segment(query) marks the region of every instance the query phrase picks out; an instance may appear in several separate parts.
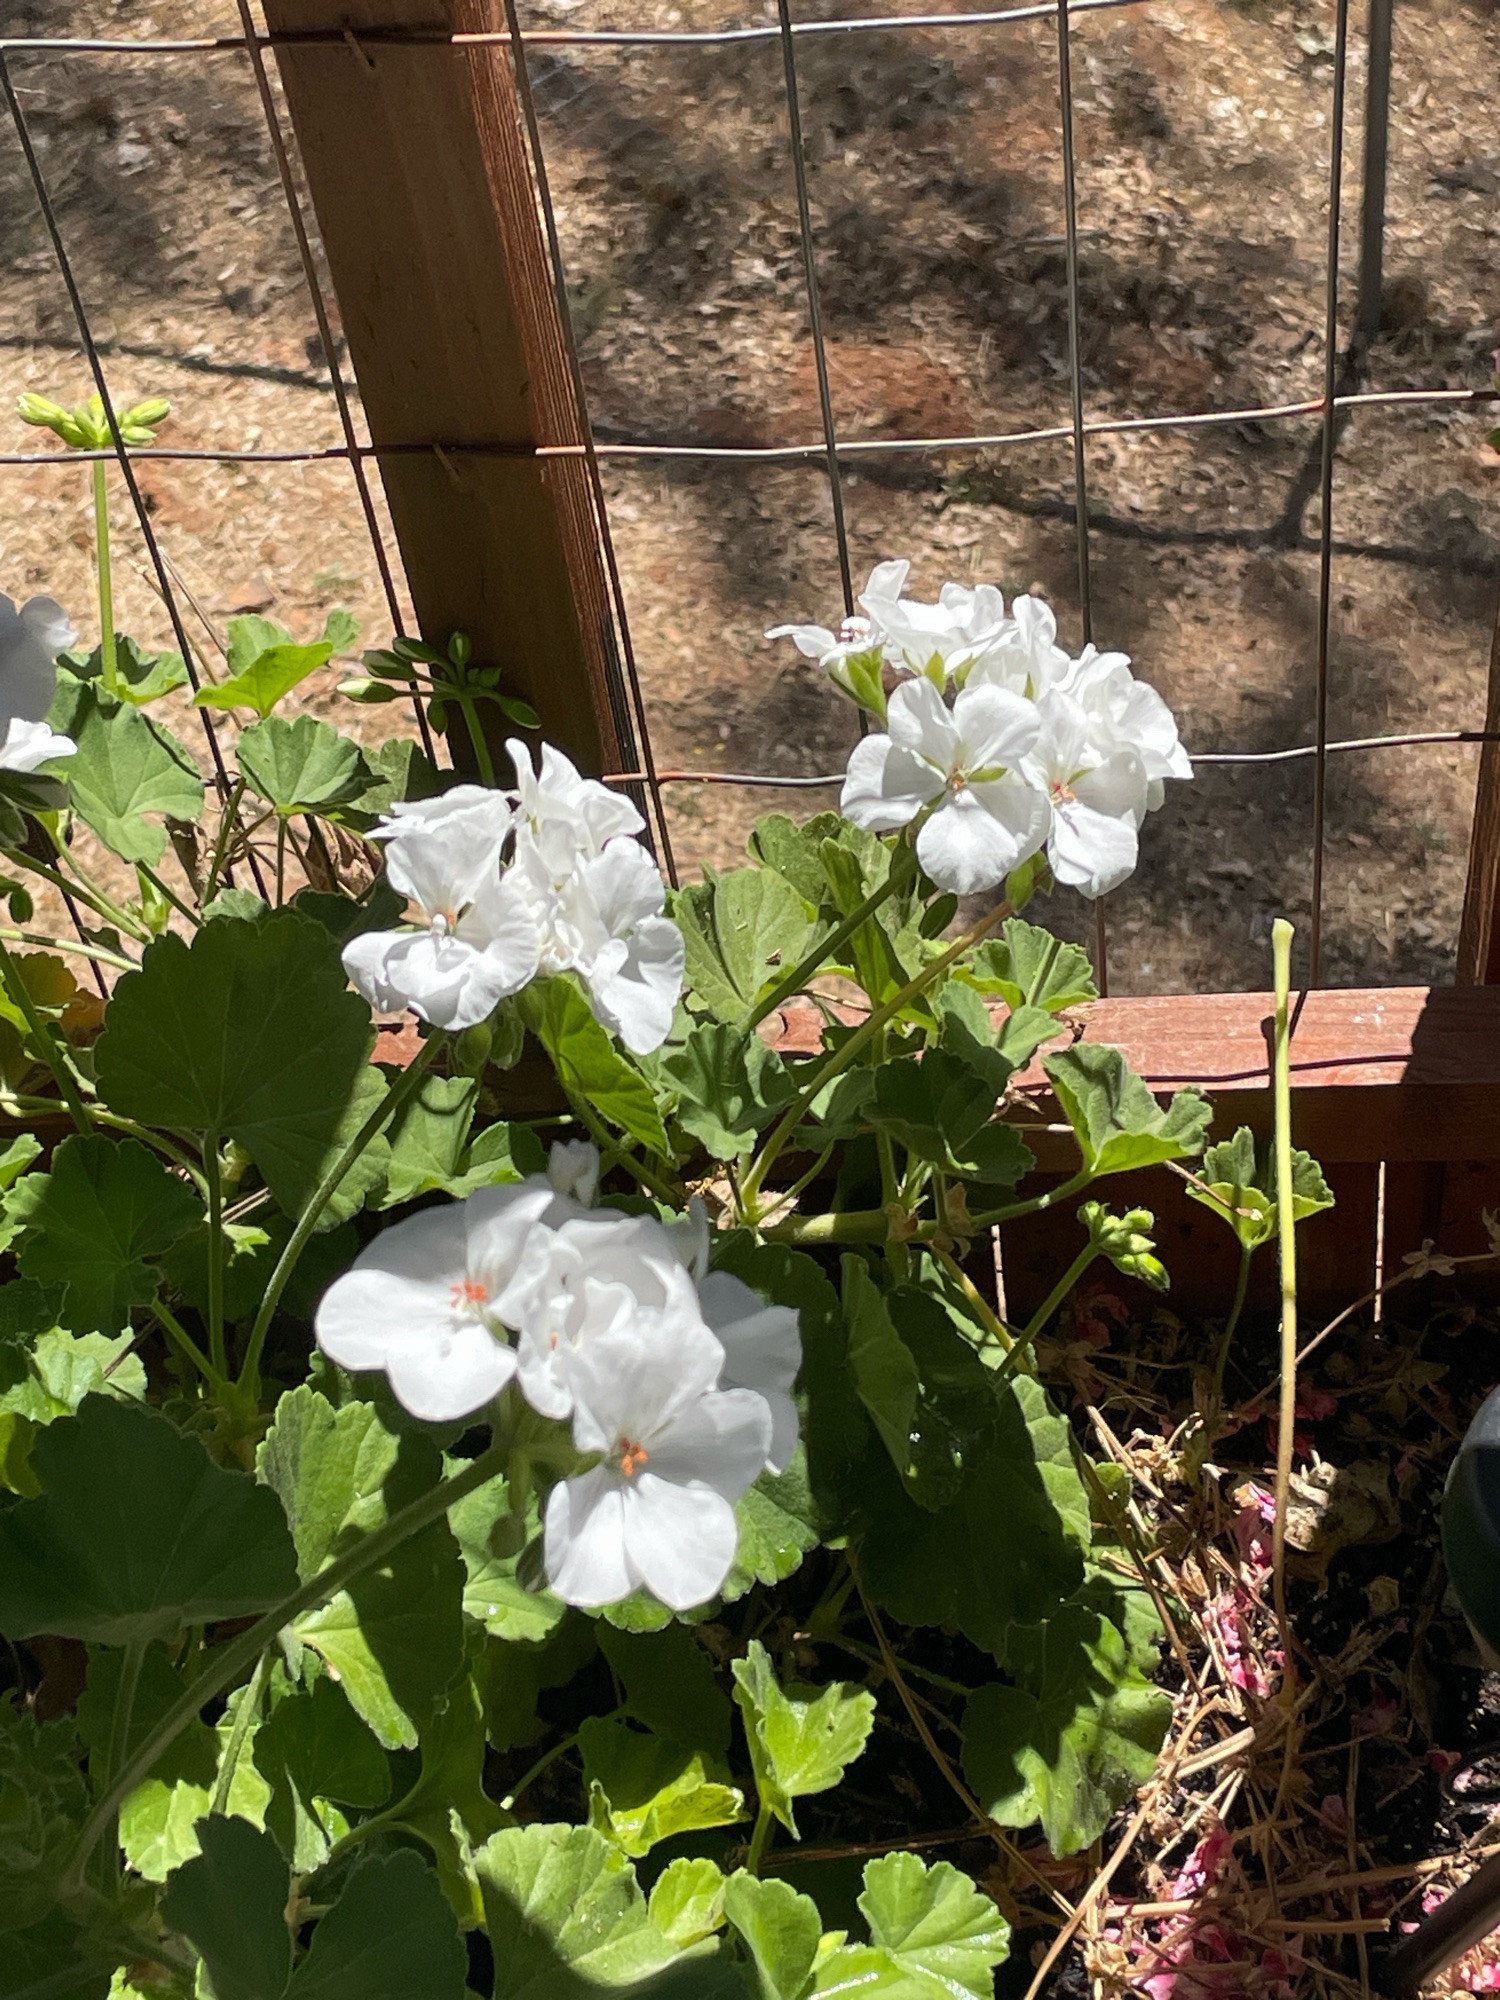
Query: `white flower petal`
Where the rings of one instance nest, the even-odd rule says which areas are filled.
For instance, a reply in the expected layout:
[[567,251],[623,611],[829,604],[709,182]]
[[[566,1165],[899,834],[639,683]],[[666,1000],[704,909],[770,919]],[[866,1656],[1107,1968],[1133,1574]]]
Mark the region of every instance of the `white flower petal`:
[[453,922],[486,882],[497,875],[500,854],[511,831],[514,813],[503,793],[465,784],[432,800],[402,802],[375,828],[373,836],[385,843],[387,876],[395,887],[429,915],[442,914]]
[[553,1188],[560,1194],[571,1197],[585,1207],[591,1207],[596,1197],[602,1159],[597,1146],[586,1140],[555,1141],[550,1148],[547,1177]]
[[544,1561],[551,1588],[565,1602],[590,1610],[615,1602],[631,1594],[636,1585],[626,1557],[624,1525],[625,1497],[620,1484],[599,1467],[587,1474],[555,1485],[547,1502],[544,1535]]
[[732,1505],[705,1484],[674,1485],[643,1471],[623,1494],[623,1542],[630,1571],[662,1602],[677,1612],[690,1609],[716,1596],[733,1565],[738,1545],[738,1526]]
[[1027,754],[1036,741],[1042,723],[1036,705],[1015,692],[991,685],[970,683],[956,698],[952,718],[962,740],[964,767],[969,770],[1011,767]]
[[0,769],[23,773],[32,773],[43,763],[77,754],[77,745],[72,739],[52,731],[45,722],[28,721],[17,718],[11,720],[0,743]]
[[509,739],[506,746],[516,770],[520,812],[535,828],[552,819],[573,825],[591,853],[596,853],[614,836],[638,834],[645,825],[640,813],[625,794],[581,775],[568,758],[550,744],[541,745],[538,769],[533,770],[530,753],[520,739]]
[[752,1289],[729,1273],[711,1272],[699,1282],[699,1302],[705,1320],[725,1350],[725,1362],[720,1384],[724,1387],[749,1389],[766,1399],[773,1425],[768,1461],[774,1471],[784,1470],[799,1436],[798,1414],[792,1394],[802,1357],[798,1312],[791,1308],[766,1304]]
[[951,771],[962,738],[954,716],[933,684],[922,677],[904,683],[894,691],[888,704],[887,727],[892,743],[942,773]]
[[1137,864],[1138,838],[1134,820],[1100,813],[1076,800],[1054,808],[1052,831],[1048,843],[1048,858],[1057,881],[1093,899],[1108,893],[1126,879]]
[[650,917],[639,923],[619,948],[582,971],[595,1012],[634,1054],[647,1054],[659,1048],[670,1032],[685,978],[685,940],[677,925],[665,917]]
[[831,630],[815,625],[781,625],[767,630],[764,635],[767,641],[790,637],[804,657],[820,660],[839,646],[836,636]]
[[943,776],[905,751],[896,749],[889,735],[874,733],[862,739],[851,753],[839,808],[855,825],[878,832],[891,831],[908,824],[926,804],[943,790]]
[[516,1372],[516,1355],[480,1324],[471,1322],[455,1326],[450,1336],[433,1351],[392,1353],[385,1364],[394,1396],[411,1414],[426,1422],[454,1422],[485,1408],[504,1389]]
[[494,951],[479,950],[456,936],[427,931],[365,933],[351,940],[342,953],[344,967],[353,984],[375,1008],[394,1012],[408,1008],[437,1027],[460,1031],[486,1021],[500,1001],[526,983],[536,962]]
[[743,1495],[765,1469],[771,1452],[773,1424],[768,1404],[764,1396],[745,1388],[708,1391],[680,1408],[668,1426],[648,1441],[650,1470],[657,1478],[679,1484],[701,1481],[732,1503]]
[[0,594],[0,721],[15,719],[40,723],[45,717],[56,691],[56,655],[70,648],[77,636],[60,606],[50,597],[34,597],[18,608],[14,600]]
[[1046,799],[1018,779],[1009,777],[989,783],[970,786],[949,795],[918,832],[916,850],[922,867],[935,884],[958,895],[971,895],[997,886],[1040,845],[1047,829]]

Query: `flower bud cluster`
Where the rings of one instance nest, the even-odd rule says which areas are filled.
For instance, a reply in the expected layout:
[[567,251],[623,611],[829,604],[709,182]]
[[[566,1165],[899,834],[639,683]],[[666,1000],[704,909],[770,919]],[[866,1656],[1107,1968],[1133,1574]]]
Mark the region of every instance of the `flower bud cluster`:
[[[1128,656],[1087,645],[1076,659],[1058,645],[1054,613],[1039,597],[1018,595],[1007,612],[999,589],[946,584],[934,604],[903,597],[909,563],[878,564],[860,601],[863,616],[848,621],[839,635],[814,626],[777,626],[767,637],[791,637],[805,656],[817,658],[837,685],[886,725],[862,740],[851,755],[841,802],[844,815],[866,829],[888,833],[914,824],[917,855],[930,879],[953,894],[974,894],[993,888],[1043,849],[1056,881],[1095,898],[1118,886],[1135,869],[1141,823],[1163,802],[1165,780],[1193,775],[1174,717],[1156,690],[1133,676]],[[900,677],[887,699],[885,675]]]
[[644,821],[629,800],[579,773],[566,757],[544,745],[538,772],[522,742],[507,745],[517,772],[518,789],[507,793],[464,784],[433,799],[397,805],[371,836],[385,844],[388,880],[419,909],[425,928],[363,934],[346,946],[343,962],[353,982],[375,1007],[410,1009],[436,1026],[459,1032],[485,1021],[499,1003],[540,976],[572,971],[581,978],[596,1016],[635,1053],[650,1053],[665,1040],[684,981],[684,945],[680,929],[664,914],[665,886],[652,858],[637,838]]
[[708,1232],[702,1213],[679,1225],[590,1207],[601,1163],[591,1145],[554,1145],[548,1173],[416,1213],[377,1236],[326,1293],[316,1315],[317,1342],[330,1359],[352,1370],[383,1370],[401,1404],[424,1421],[452,1421],[479,1412],[513,1381],[537,1414],[569,1424],[574,1448],[597,1462],[553,1486],[545,1507],[544,1562],[552,1588],[567,1602],[592,1608],[617,1601],[643,1586],[675,1610],[705,1602],[721,1588],[735,1559],[738,1538],[734,1504],[766,1468],[783,1469],[798,1439],[791,1390],[801,1358],[797,1313],[765,1303],[736,1277],[707,1270]]

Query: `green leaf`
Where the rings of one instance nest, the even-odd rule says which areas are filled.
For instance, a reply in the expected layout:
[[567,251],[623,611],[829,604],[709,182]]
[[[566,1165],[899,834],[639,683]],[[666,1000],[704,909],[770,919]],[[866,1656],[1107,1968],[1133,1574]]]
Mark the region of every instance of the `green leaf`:
[[660,1841],[679,1834],[731,1824],[743,1817],[744,1799],[740,1791],[712,1777],[701,1754],[680,1743],[637,1728],[623,1718],[589,1717],[579,1726],[578,1739],[590,1801],[589,1822],[630,1856],[640,1857]]
[[534,1130],[525,1124],[499,1122],[487,1127],[474,1138],[463,1158],[463,1171],[453,1176],[447,1184],[449,1192],[461,1199],[481,1187],[516,1182],[531,1174],[544,1172],[547,1162],[547,1153]]
[[549,1052],[566,1090],[657,1154],[668,1155],[668,1141],[652,1091],[644,1076],[616,1047],[606,1031],[595,1018],[581,989],[572,977],[565,975],[536,982],[520,998],[527,1024]]
[[629,1860],[592,1827],[536,1824],[499,1831],[475,1857],[496,1968],[495,2000],[572,2000],[596,1989],[625,1987],[669,1965],[678,1950],[653,1924]]
[[1076,1853],[1100,1836],[1114,1813],[1153,1772],[1171,1714],[1171,1697],[1147,1682],[1131,1661],[1124,1637],[1111,1621],[1082,1604],[1066,1606],[1046,1623],[1014,1636],[1010,1662],[1020,1685],[983,1687],[969,1700],[964,1719],[963,1770],[988,1813],[1001,1825],[1021,1828],[1039,1820],[1050,1848],[1060,1857]]
[[255,1615],[269,1608],[296,1588],[293,1547],[277,1500],[246,1476],[215,1465],[197,1440],[180,1435],[165,1418],[142,1407],[90,1394],[75,1418],[51,1424],[35,1441],[32,1463],[45,1491],[0,1513],[0,1629],[15,1638],[41,1632],[118,1644],[176,1633],[187,1625]]
[[723,1889],[723,1912],[750,1950],[760,1981],[763,2000],[801,2000],[812,1972],[822,1937],[822,1924],[817,1905],[786,1882],[775,1878],[760,1880],[742,1868],[729,1877]]
[[466,1077],[443,1078],[430,1075],[424,1078],[416,1095],[407,1102],[390,1134],[390,1155],[384,1190],[376,1205],[383,1210],[436,1190],[452,1191],[480,1089],[477,1079]]
[[295,1970],[286,2000],[465,2000],[468,1954],[435,1872],[409,1848],[379,1855],[367,1852],[354,1869],[338,1901],[317,1926],[307,1956]]
[[67,782],[73,806],[109,849],[125,860],[153,865],[161,859],[167,845],[167,830],[144,815],[155,814],[195,821],[203,810],[203,785],[189,752],[165,729],[128,704],[118,703],[94,686],[63,673],[49,718],[53,727],[73,738],[77,754],[55,761],[50,770]]
[[291,722],[275,716],[244,729],[235,750],[241,771],[253,791],[269,802],[282,817],[329,808],[356,800],[374,781],[358,745],[326,723],[304,713]]
[[916,1362],[897,1332],[883,1295],[873,1279],[866,1259],[851,1253],[842,1258],[845,1310],[848,1323],[848,1364],[855,1386],[899,1474],[907,1481],[912,1471],[912,1435],[921,1382]]
[[1083,1042],[1044,1058],[1045,1069],[1077,1139],[1086,1169],[1097,1177],[1198,1154],[1202,1148],[1212,1116],[1208,1101],[1195,1087],[1178,1091],[1164,1109],[1117,1048]]
[[72,1332],[116,1334],[128,1323],[132,1307],[147,1305],[156,1294],[159,1275],[145,1260],[160,1256],[201,1219],[202,1208],[192,1189],[169,1173],[158,1156],[138,1141],[94,1134],[69,1136],[56,1151],[50,1174],[30,1174],[15,1190],[8,1205],[11,1218],[24,1222],[30,1232],[19,1259],[24,1275],[43,1284],[67,1284],[65,1319]]
[[971,960],[972,975],[982,991],[998,992],[1013,1011],[1032,1006],[1054,1014],[1099,998],[1089,957],[1080,947],[1058,940],[1050,932],[1014,916],[1003,924],[1000,937],[990,939],[977,948]]
[[406,907],[406,899],[396,892],[383,873],[374,878],[368,888],[358,897],[303,888],[290,899],[290,907],[314,919],[324,927],[341,950],[354,937],[372,930],[388,930],[398,927]]
[[865,1483],[860,1565],[865,1586],[875,1600],[906,1625],[957,1625],[976,1644],[1003,1658],[1011,1624],[1042,1620],[1081,1583],[1090,1533],[1088,1498],[1076,1469],[1070,1430],[1031,1377],[1017,1376],[993,1390],[990,1407],[973,1413],[981,1432],[965,1458],[960,1486],[951,1502],[930,1512],[914,1505],[891,1472],[877,1464]]
[[336,648],[329,638],[306,646],[293,643],[284,629],[263,618],[248,616],[231,619],[228,624],[230,677],[217,685],[201,688],[195,697],[195,706],[221,708],[250,707],[264,720],[283,697],[331,658]]
[[961,1487],[966,1469],[990,1447],[996,1418],[992,1378],[940,1302],[929,1292],[903,1285],[881,1295],[862,1260],[845,1259],[850,1304],[848,1361],[856,1385],[908,1493],[921,1506],[932,1511],[950,1504]]
[[43,1148],[34,1134],[25,1131],[13,1139],[0,1153],[0,1191],[11,1189],[34,1160],[41,1156]]
[[[491,1544],[492,1528],[509,1518],[508,1489],[502,1475],[465,1496],[449,1511],[448,1520],[459,1546],[466,1574],[463,1598],[464,1613],[497,1639],[534,1642],[546,1638],[566,1616],[566,1606],[548,1590],[528,1590],[517,1578],[520,1550],[497,1554]],[[533,1502],[526,1524],[528,1542],[541,1524]]]
[[474,1670],[474,1681],[483,1707],[486,1736],[501,1752],[534,1743],[539,1733],[538,1698],[544,1690],[566,1686],[596,1656],[599,1622],[575,1612],[565,1614],[548,1634],[534,1642],[489,1639],[484,1645]]
[[337,654],[346,654],[352,651],[358,641],[359,627],[357,619],[347,608],[337,607],[328,612],[322,637]]
[[[297,1639],[318,1653],[337,1676],[354,1707],[386,1748],[413,1747],[463,1660],[462,1565],[447,1523],[440,1521],[402,1544],[381,1567],[361,1576],[324,1606],[302,1613],[292,1628]],[[430,1438],[386,1430],[375,1404],[354,1401],[339,1410],[306,1385],[281,1397],[272,1426],[257,1455],[257,1476],[280,1497],[294,1538],[299,1574],[305,1581],[441,1477],[441,1460]]]
[[105,2000],[112,1988],[111,1966],[100,1963],[69,1919],[58,1909],[39,1924],[6,1936],[0,1966],[0,2000]]
[[668,1864],[654,1884],[649,1898],[649,1913],[652,1923],[675,1945],[684,1950],[708,1937],[723,1924],[725,1879],[717,1864],[705,1858],[680,1857]]
[[992,1120],[996,1098],[979,1069],[942,1048],[930,1048],[922,1055],[886,1061],[875,1071],[874,1096],[868,1112],[870,1121],[893,1136],[910,1151],[953,1176],[1011,1188],[1034,1166],[1034,1157],[1011,1126]]
[[[39,1427],[74,1413],[87,1395],[98,1391],[111,1399],[142,1400],[148,1387],[143,1363],[130,1351],[135,1337],[127,1330],[114,1338],[97,1333],[77,1336],[56,1328],[39,1335],[25,1355],[14,1352],[0,1359],[0,1380],[7,1384],[0,1392],[0,1410]],[[40,1492],[26,1445],[27,1493]]]
[[745,867],[675,892],[671,912],[685,933],[687,982],[691,995],[719,1021],[736,1026],[744,1023],[767,982],[794,966],[807,950],[812,928],[803,900],[783,877],[766,869]]
[[663,1057],[662,1068],[679,1088],[676,1121],[716,1159],[734,1159],[751,1149],[757,1135],[789,1101],[795,1086],[782,1061],[756,1034],[745,1034],[721,1022],[703,1022],[692,1026],[682,1044]]
[[[321,925],[296,912],[282,909],[258,923],[229,919],[206,924],[189,945],[173,934],[148,946],[140,970],[124,975],[115,990],[95,1058],[100,1092],[111,1109],[147,1124],[229,1136],[245,1147],[287,1212],[296,1214],[354,1116],[362,1118],[383,1084],[367,1063],[373,1040],[368,1006],[348,988],[337,948]],[[325,1227],[344,1219],[384,1166],[377,1149],[371,1149],[324,1215]]]
[[734,1564],[720,1591],[722,1601],[729,1604],[745,1594],[757,1582],[770,1585],[782,1582],[799,1568],[805,1556],[818,1545],[817,1510],[807,1483],[805,1457],[799,1448],[782,1474],[764,1473],[736,1504],[738,1542]]
[[391,1768],[385,1755],[336,1683],[322,1676],[309,1688],[300,1688],[279,1701],[254,1736],[254,1762],[271,1793],[264,1821],[297,1872],[306,1874],[326,1861],[330,1842],[322,1801],[369,1810],[384,1803],[391,1793]]
[[[125,700],[137,706],[143,706],[188,683],[190,677],[182,655],[173,651],[150,653],[128,635],[116,633],[116,659],[120,692]],[[98,682],[103,672],[102,648],[97,647],[89,654],[76,653],[62,656],[62,665],[82,679]]]
[[601,1648],[624,1689],[626,1706],[639,1722],[660,1736],[701,1752],[718,1764],[728,1761],[733,1719],[733,1707],[720,1686],[708,1657],[688,1626],[673,1624],[653,1634],[629,1634],[601,1624],[598,1635]]
[[291,1887],[288,1867],[270,1836],[238,1817],[222,1816],[209,1819],[200,1829],[200,1853],[174,1873],[161,1904],[164,1921],[190,1939],[203,1960],[216,2000],[281,2000],[291,1975],[292,1939],[285,1915]]
[[836,813],[821,813],[799,826],[786,814],[774,813],[757,819],[748,844],[752,855],[789,881],[804,903],[816,907],[827,898],[830,886],[823,866],[821,850],[824,841],[846,824]]
[[993,1968],[1009,1956],[1009,1927],[991,1899],[977,1890],[970,1878],[945,1862],[928,1867],[912,1853],[892,1853],[867,1863],[859,1906],[870,1928],[871,1943],[843,1946],[820,1959],[813,1995],[869,1995],[878,2000],[993,2000]]
[[[1229,1223],[1242,1247],[1249,1252],[1274,1239],[1279,1229],[1274,1148],[1258,1155],[1252,1131],[1242,1125],[1230,1140],[1206,1148],[1200,1175],[1188,1184],[1188,1194]],[[1293,1210],[1295,1223],[1336,1205],[1318,1162],[1304,1150],[1293,1151]]]
[[[87,1806],[87,1793],[76,1759],[76,1738],[71,1722],[37,1723],[32,1716],[18,1711],[9,1695],[0,1699],[0,1932],[23,1930],[45,1916],[55,1899],[58,1881],[74,1847]],[[15,1942],[8,1936],[0,1947],[0,1965],[4,1964]]]
[[752,1640],[746,1658],[732,1662],[736,1701],[741,1710],[760,1800],[796,1839],[798,1835],[792,1804],[796,1799],[832,1789],[863,1750],[874,1718],[875,1700],[869,1692],[838,1681],[821,1690],[799,1686],[783,1692],[765,1648],[758,1640]]

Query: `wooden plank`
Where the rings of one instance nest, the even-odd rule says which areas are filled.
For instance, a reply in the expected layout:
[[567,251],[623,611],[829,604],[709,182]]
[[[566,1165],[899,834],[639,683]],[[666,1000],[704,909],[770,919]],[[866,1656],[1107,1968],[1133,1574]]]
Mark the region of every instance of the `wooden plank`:
[[[1468,873],[1460,933],[1457,973],[1459,983],[1489,985],[1500,983],[1500,743],[1488,741],[1482,747],[1477,781]],[[1500,614],[1498,610],[1490,657],[1485,730],[1500,733]]]
[[[503,31],[500,0],[265,0],[271,32],[331,31],[346,41],[278,48],[277,57],[371,435],[376,447],[443,446],[447,451],[392,451],[379,462],[422,633],[437,644],[458,628],[539,712],[545,734],[590,772],[635,767],[636,753],[622,699],[585,466],[580,459],[536,461],[532,446],[582,441],[584,419],[576,402],[506,50],[359,41],[360,30]],[[477,456],[454,447],[501,446],[509,455]]]

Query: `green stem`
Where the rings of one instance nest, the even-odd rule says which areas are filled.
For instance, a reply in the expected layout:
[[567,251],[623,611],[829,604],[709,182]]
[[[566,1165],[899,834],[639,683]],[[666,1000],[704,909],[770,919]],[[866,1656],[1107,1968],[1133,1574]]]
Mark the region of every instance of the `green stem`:
[[280,908],[284,901],[285,863],[287,835],[287,822],[284,815],[278,814],[275,853],[275,907]]
[[1294,1442],[1297,1366],[1297,1285],[1290,1071],[1290,984],[1293,925],[1277,918],[1272,930],[1276,1006],[1274,1034],[1274,1140],[1277,1183],[1278,1241],[1282,1298],[1276,1500],[1273,1535],[1273,1595],[1284,1647],[1283,1696],[1295,1687],[1295,1662],[1289,1639],[1285,1584],[1285,1546],[1288,1498]]
[[207,1281],[209,1347],[214,1372],[221,1380],[228,1378],[228,1362],[224,1323],[224,1258],[222,1176],[218,1132],[211,1131],[205,1135],[202,1154],[207,1190],[208,1214]]
[[196,928],[201,925],[201,918],[153,869],[143,862],[137,862],[138,871],[166,902]]
[[76,955],[124,971],[137,970],[136,962],[120,954],[82,941],[58,938],[42,933],[0,926],[0,939],[34,946],[59,953]]
[[885,881],[816,945],[805,958],[780,980],[749,1016],[746,1028],[751,1031],[764,1019],[805,987],[809,979],[842,948],[880,907],[915,877],[915,856],[913,850],[903,843],[892,856]]
[[78,1131],[86,1135],[91,1129],[77,1081],[65,1056],[58,1047],[50,1027],[38,1011],[17,962],[4,944],[0,942],[0,980],[10,998],[22,1014]]
[[60,1884],[60,1899],[67,1900],[81,1888],[90,1855],[124,1798],[140,1784],[209,1700],[230,1687],[274,1643],[282,1629],[303,1612],[328,1602],[354,1579],[389,1556],[397,1547],[447,1513],[458,1501],[504,1471],[508,1454],[504,1445],[490,1447],[458,1474],[430,1488],[260,1618],[254,1625],[218,1649],[193,1684],[164,1715],[116,1774],[84,1825]]
[[239,1379],[239,1386],[252,1401],[259,1398],[259,1363],[272,1318],[281,1295],[326,1206],[357,1159],[385,1125],[393,1119],[417,1089],[440,1050],[450,1042],[446,1031],[432,1032],[411,1064],[392,1086],[323,1177],[306,1204],[270,1278],[252,1329]]
[[205,908],[213,899],[216,893],[219,879],[224,867],[230,838],[237,822],[239,808],[245,793],[247,781],[242,774],[237,779],[222,808],[219,827],[211,860],[202,895],[202,903]]
[[1011,914],[1009,901],[1003,900],[885,1004],[874,1011],[850,1037],[818,1066],[811,1080],[778,1123],[746,1177],[744,1188],[747,1201],[755,1200],[772,1165],[823,1088],[839,1074],[912,1002],[944,975],[952,965]]
[[174,1314],[159,1297],[152,1304],[151,1309],[168,1336],[169,1340],[204,1377],[217,1394],[225,1390],[229,1385],[214,1368],[211,1362]]
[[745,1863],[746,1870],[753,1875],[759,1874],[773,1829],[773,1816],[770,1808],[763,1799],[760,1804]]
[[579,1738],[575,1732],[564,1737],[545,1752],[524,1774],[501,1802],[502,1810],[511,1811],[517,1799],[560,1757],[576,1746]]
[[[148,1642],[145,1638],[127,1642],[124,1649],[111,1724],[105,1782],[111,1786],[127,1758],[135,1704]],[[118,1855],[111,1855],[112,1866],[118,1868]]]
[[623,1146],[595,1114],[585,1099],[563,1085],[576,1117],[587,1129],[601,1147],[601,1174],[609,1164],[618,1163],[624,1167],[650,1192],[676,1210],[686,1205],[683,1191],[658,1174]]
[[951,1253],[945,1249],[932,1245],[932,1253],[962,1295],[967,1309],[977,1317],[991,1341],[1001,1348],[1003,1354],[1009,1354],[1017,1345],[1017,1336],[998,1316]]
[[118,700],[120,685],[115,634],[107,481],[107,462],[101,459],[93,463],[93,498],[96,544],[96,560],[101,636],[101,663],[103,687],[108,694]]
[[235,1719],[223,1755],[210,1810],[212,1815],[218,1816],[227,1813],[234,1780],[243,1750],[259,1711],[273,1654],[268,1647],[260,1656],[236,1710]]
[[1091,1241],[1079,1254],[1016,1339],[1015,1343],[995,1373],[996,1385],[1006,1380],[1028,1361],[1033,1344],[1046,1325],[1090,1267],[1100,1253]]
[[444,699],[456,701],[463,715],[483,783],[488,788],[496,788],[496,776],[492,758],[479,716],[477,703],[468,691],[456,688],[444,691]]
[[96,913],[123,930],[138,942],[145,944],[152,941],[152,933],[133,916],[120,908],[84,878],[76,863],[72,864],[76,880],[72,880],[29,854],[7,848],[2,850],[14,864],[46,881],[63,893],[85,903]]
[[1221,1335],[1215,1358],[1213,1372],[1213,1401],[1216,1408],[1222,1406],[1224,1378],[1233,1339],[1246,1299],[1253,1254],[1251,1247],[1242,1244],[1239,1269],[1230,1312]]
[[[767,1226],[762,1232],[767,1240],[814,1246],[848,1243],[883,1243],[889,1222],[883,1210],[834,1212]],[[1094,1178],[1091,1168],[1082,1169],[1068,1181],[1037,1196],[969,1218],[974,1234],[1002,1223],[1045,1210],[1088,1187]],[[940,1217],[916,1225],[908,1242],[929,1242],[948,1230]]]

